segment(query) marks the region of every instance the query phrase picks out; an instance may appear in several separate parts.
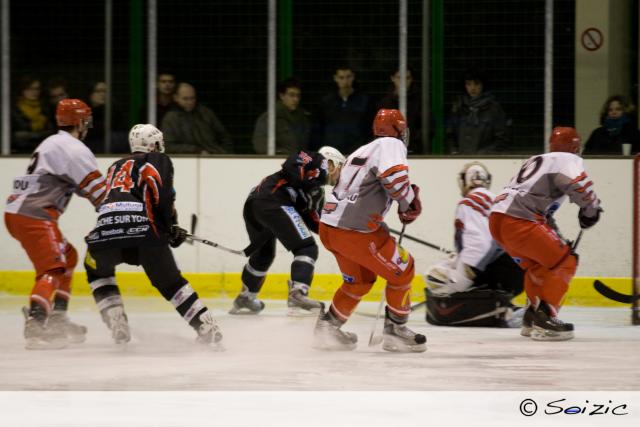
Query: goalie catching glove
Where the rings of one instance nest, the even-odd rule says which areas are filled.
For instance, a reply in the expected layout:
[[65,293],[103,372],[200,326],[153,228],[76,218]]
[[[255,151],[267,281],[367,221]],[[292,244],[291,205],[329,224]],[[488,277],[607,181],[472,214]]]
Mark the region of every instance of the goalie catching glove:
[[187,230],[184,229],[175,224],[172,225],[169,237],[169,243],[172,248],[177,248],[186,240],[187,236]]
[[409,207],[406,211],[402,212],[398,211],[399,218],[402,224],[409,224],[416,220],[421,213],[422,209],[421,199],[420,201],[419,194],[420,188],[414,184],[410,184],[414,192],[414,198]]

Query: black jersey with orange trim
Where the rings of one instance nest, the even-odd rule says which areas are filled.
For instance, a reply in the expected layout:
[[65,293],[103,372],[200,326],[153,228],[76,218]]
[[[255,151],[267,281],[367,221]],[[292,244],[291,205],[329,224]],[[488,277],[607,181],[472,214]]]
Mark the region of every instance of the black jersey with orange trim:
[[165,153],[135,153],[113,163],[108,170],[106,196],[98,211],[99,215],[96,227],[85,239],[90,248],[97,250],[104,248],[166,244],[173,219],[175,192],[173,186],[174,169],[170,159]]
[[258,185],[251,190],[247,201],[256,200],[267,200],[279,205],[293,206],[301,215],[308,227],[316,232],[319,224],[319,211],[324,201],[324,193],[323,186],[326,182],[327,172],[327,161],[318,153],[302,150],[289,156],[282,165],[281,170],[264,178]]

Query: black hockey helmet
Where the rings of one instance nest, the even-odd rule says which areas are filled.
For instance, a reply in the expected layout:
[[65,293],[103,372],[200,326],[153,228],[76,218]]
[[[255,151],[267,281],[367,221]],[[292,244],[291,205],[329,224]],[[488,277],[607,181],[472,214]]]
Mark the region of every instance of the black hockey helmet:
[[305,190],[325,184],[328,172],[328,161],[319,153],[305,150],[301,150],[290,155],[282,165],[282,171],[287,181],[291,186]]

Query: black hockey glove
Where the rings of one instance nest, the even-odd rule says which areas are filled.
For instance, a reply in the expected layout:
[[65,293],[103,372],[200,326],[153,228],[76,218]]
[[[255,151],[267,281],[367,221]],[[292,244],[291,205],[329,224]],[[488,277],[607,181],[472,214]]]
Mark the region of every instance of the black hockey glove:
[[593,226],[599,221],[601,212],[603,212],[602,208],[598,207],[595,214],[596,215],[588,216],[585,215],[585,208],[580,208],[579,211],[578,216],[580,227],[583,229],[587,229]]
[[187,235],[187,230],[182,228],[177,225],[172,225],[169,237],[169,243],[171,247],[176,248],[180,246],[186,239]]

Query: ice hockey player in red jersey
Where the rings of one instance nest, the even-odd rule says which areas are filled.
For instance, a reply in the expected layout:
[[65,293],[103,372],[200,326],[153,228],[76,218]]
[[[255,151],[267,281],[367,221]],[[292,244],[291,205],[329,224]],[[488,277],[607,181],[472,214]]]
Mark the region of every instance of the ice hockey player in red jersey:
[[432,324],[447,326],[521,327],[524,310],[511,304],[511,299],[522,292],[524,275],[521,269],[512,258],[499,247],[492,237],[489,229],[488,218],[495,196],[490,190],[492,175],[482,162],[474,161],[464,165],[458,176],[458,183],[463,198],[458,202],[455,213],[455,253],[446,259],[431,267],[426,275],[427,321]]
[[65,99],[58,103],[56,110],[57,133],[45,139],[35,150],[25,174],[14,179],[12,192],[5,205],[5,224],[10,234],[21,243],[36,271],[36,282],[30,296],[30,307],[23,310],[26,317],[24,333],[27,349],[53,349],[65,347],[68,342],[83,342],[87,331],[85,327],[71,322],[67,315],[73,272],[78,260],[77,251],[63,236],[58,226],[58,219],[64,212],[74,192],[87,199],[95,206],[99,205],[105,194],[105,180],[98,170],[96,159],[90,150],[82,141],[91,125],[92,116],[90,107],[78,99]]
[[578,218],[581,229],[588,229],[598,222],[601,212],[600,201],[593,189],[593,183],[585,171],[582,159],[579,155],[581,138],[573,127],[555,127],[550,138],[550,152],[529,158],[496,199],[489,220],[491,233],[494,239],[513,257],[520,260],[520,265],[525,271],[525,291],[531,304],[524,316],[521,335],[537,340],[568,340],[574,337],[574,325],[562,322],[557,316],[570,282],[576,271],[578,260],[569,243],[563,240],[553,226],[552,215],[566,198],[579,206]]
[[357,335],[340,330],[364,295],[368,293],[379,275],[388,280],[385,291],[387,301],[383,339],[383,348],[388,351],[405,352],[422,352],[426,350],[426,336],[414,333],[406,325],[410,312],[410,300],[411,282],[414,276],[414,261],[411,255],[392,238],[384,221],[384,217],[395,200],[398,204],[398,214],[402,223],[410,224],[422,213],[418,187],[409,181],[407,154],[408,131],[406,121],[400,111],[391,109],[380,109],[374,119],[373,130],[376,139],[354,151],[347,159],[341,171],[339,180],[323,206],[320,227],[320,237],[325,247],[335,256],[343,277],[343,283],[334,296],[330,309],[320,314],[314,333],[314,348],[336,350],[353,350],[357,345]]
[[108,169],[106,195],[98,210],[99,215],[96,226],[85,238],[88,248],[85,263],[89,284],[103,320],[109,328],[116,344],[124,344],[132,338],[119,288],[115,280],[115,267],[120,264],[141,265],[153,285],[197,333],[197,341],[204,344],[218,343],[223,337],[211,313],[178,269],[170,247],[178,247],[186,240],[186,231],[177,225],[177,217],[174,205],[175,195],[173,180],[174,171],[172,162],[164,152],[163,134],[151,124],[137,124],[129,132],[129,141],[132,154],[117,161]]

